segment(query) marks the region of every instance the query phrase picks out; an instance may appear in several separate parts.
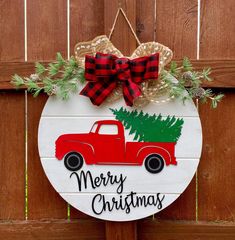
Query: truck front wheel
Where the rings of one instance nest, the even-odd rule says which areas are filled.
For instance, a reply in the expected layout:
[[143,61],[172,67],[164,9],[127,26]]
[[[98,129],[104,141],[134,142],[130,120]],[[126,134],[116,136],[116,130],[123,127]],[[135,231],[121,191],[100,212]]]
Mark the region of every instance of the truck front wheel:
[[164,161],[162,157],[160,155],[156,154],[150,154],[152,155],[148,155],[145,160],[145,168],[146,168],[148,172],[153,173],[157,173],[161,172],[164,167]]
[[71,152],[67,154],[64,159],[64,164],[67,169],[71,171],[78,171],[83,165],[83,158],[81,154],[76,152]]

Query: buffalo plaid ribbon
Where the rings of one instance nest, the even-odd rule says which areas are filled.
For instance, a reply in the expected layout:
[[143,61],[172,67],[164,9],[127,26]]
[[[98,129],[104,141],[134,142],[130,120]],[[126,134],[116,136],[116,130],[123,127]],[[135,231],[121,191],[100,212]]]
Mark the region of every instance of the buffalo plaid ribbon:
[[129,59],[124,57],[120,58],[114,55],[110,54],[96,53],[95,57],[93,56],[86,55],[85,60],[85,78],[88,82],[79,94],[89,97],[92,103],[99,106],[117,86],[118,81],[122,82],[123,90],[123,94],[125,101],[128,106],[132,106],[134,99],[141,95],[141,90],[139,84],[146,80],[151,79],[158,79],[159,53],[156,53],[149,56],[146,56],[133,59]]

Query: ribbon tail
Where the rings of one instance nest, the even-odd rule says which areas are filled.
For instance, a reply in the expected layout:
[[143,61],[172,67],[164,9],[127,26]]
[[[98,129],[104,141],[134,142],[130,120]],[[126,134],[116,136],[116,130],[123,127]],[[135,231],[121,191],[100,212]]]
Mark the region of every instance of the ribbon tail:
[[85,87],[84,87],[80,93],[80,95],[82,95],[90,98],[90,100],[94,105],[98,106],[102,104],[111,92],[115,89],[117,84],[115,81],[104,82],[98,81],[100,82],[88,82]]
[[125,102],[127,106],[133,106],[133,104],[134,100],[142,94],[141,89],[140,91],[140,86],[137,84],[131,81],[133,80],[129,79],[127,80],[123,83],[123,94]]

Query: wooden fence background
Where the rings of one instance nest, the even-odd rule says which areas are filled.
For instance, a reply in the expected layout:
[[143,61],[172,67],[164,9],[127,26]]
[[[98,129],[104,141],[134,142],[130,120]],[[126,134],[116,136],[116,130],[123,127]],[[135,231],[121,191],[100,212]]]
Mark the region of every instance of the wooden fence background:
[[[93,0],[0,0],[0,121],[0,239],[136,239],[140,240],[159,239],[217,239],[230,240],[235,239],[235,136],[235,5],[235,0]],[[157,215],[135,222],[121,223],[107,222],[94,219],[79,212],[73,208],[69,209],[66,203],[55,191],[47,179],[40,164],[37,146],[37,130],[40,114],[48,97],[44,96],[34,99],[23,91],[15,91],[9,82],[12,74],[16,73],[26,75],[33,71],[32,62],[54,60],[56,52],[61,52],[65,58],[73,54],[74,45],[79,41],[89,40],[100,34],[109,33],[118,5],[125,9],[142,42],[156,40],[171,48],[174,52],[175,59],[180,59],[184,56],[191,57],[198,68],[208,65],[213,67],[215,80],[210,86],[215,90],[224,92],[226,97],[216,110],[211,111],[209,105],[200,105],[199,109],[203,128],[204,142],[201,161],[197,174],[187,189],[177,201]],[[122,16],[118,22],[113,38],[114,44],[127,55],[136,48],[136,44]]]

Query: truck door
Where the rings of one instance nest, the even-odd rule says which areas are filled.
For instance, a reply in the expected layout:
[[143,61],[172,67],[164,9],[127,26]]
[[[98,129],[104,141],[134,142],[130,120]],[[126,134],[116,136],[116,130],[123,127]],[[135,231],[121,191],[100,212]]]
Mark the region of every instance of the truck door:
[[95,159],[96,163],[101,164],[114,164],[123,163],[124,159],[124,148],[125,148],[123,136],[120,136],[119,132],[118,131],[118,126],[115,124],[101,124],[98,128],[96,132],[97,134],[97,139],[94,145],[95,145]]

